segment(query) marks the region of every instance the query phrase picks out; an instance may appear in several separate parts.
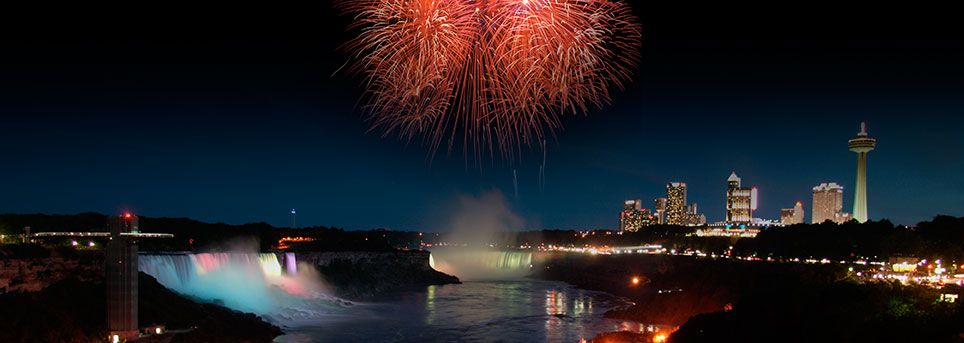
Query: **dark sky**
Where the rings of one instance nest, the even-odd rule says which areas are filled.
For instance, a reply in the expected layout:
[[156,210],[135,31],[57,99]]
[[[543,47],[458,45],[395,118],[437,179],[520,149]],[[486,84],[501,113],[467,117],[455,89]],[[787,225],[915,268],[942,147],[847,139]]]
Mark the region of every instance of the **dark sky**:
[[[644,27],[642,62],[631,86],[614,96],[612,106],[563,119],[565,129],[549,142],[545,191],[537,186],[541,152],[535,147],[513,164],[497,160],[475,165],[459,153],[426,161],[428,148],[417,143],[408,144],[370,132],[355,104],[362,93],[357,78],[334,72],[347,58],[336,48],[348,38],[343,27],[348,21],[327,6],[186,19],[126,17],[118,23],[84,17],[77,25],[63,22],[51,33],[35,32],[40,40],[5,40],[0,49],[0,213],[60,213],[133,211],[149,216],[188,217],[208,222],[289,224],[288,209],[299,208],[299,225],[328,225],[356,229],[442,230],[459,196],[500,190],[531,228],[579,229],[615,228],[622,199],[665,197],[665,183],[678,180],[689,184],[689,197],[711,221],[723,220],[726,178],[732,170],[761,192],[758,217],[778,218],[780,209],[801,200],[810,218],[810,188],[821,182],[835,181],[845,186],[844,211],[851,211],[856,162],[845,146],[864,120],[879,146],[867,160],[870,219],[888,218],[896,223],[913,224],[940,214],[964,216],[964,116],[964,42],[945,40],[962,31],[957,22],[909,10],[824,7],[797,9],[719,7],[697,14],[689,8],[658,8],[632,1]],[[513,195],[512,169],[519,174],[519,197]]]

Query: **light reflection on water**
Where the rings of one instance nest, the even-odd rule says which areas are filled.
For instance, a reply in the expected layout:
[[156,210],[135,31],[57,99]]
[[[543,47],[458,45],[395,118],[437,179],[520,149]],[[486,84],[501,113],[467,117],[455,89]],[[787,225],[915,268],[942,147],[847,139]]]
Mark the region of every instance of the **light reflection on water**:
[[608,309],[629,305],[625,300],[603,293],[578,289],[563,283],[531,280],[469,282],[459,285],[430,286],[420,291],[386,295],[374,302],[350,308],[344,320],[320,322],[316,325],[286,329],[287,334],[274,341],[281,343],[334,342],[576,342],[582,338],[591,339],[598,333],[623,330],[642,331],[647,327],[638,323],[605,319],[602,314]]

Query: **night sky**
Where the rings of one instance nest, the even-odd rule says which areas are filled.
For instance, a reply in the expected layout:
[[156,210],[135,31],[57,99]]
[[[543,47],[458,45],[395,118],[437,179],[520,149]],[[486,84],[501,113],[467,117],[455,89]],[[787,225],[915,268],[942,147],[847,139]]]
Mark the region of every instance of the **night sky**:
[[[0,52],[0,213],[115,213],[128,210],[147,216],[187,217],[209,222],[290,224],[289,209],[298,208],[298,226],[321,225],[355,229],[444,230],[459,197],[500,190],[530,229],[616,229],[622,200],[641,198],[650,209],[653,198],[665,196],[665,183],[679,180],[689,185],[689,198],[711,222],[724,219],[726,178],[735,170],[746,186],[759,187],[760,207],[754,216],[778,220],[780,210],[802,200],[809,221],[812,187],[824,181],[844,185],[844,211],[851,211],[857,156],[846,148],[864,120],[879,146],[867,156],[869,217],[911,225],[939,214],[964,216],[964,42],[943,40],[960,31],[955,21],[919,16],[913,11],[815,8],[788,11],[773,9],[764,17],[739,8],[706,9],[705,15],[633,3],[644,27],[642,62],[632,84],[614,95],[611,106],[564,118],[565,129],[549,140],[545,190],[537,182],[542,153],[538,147],[527,148],[520,161],[486,160],[479,164],[458,152],[428,160],[428,147],[417,142],[405,143],[369,130],[356,103],[362,93],[358,78],[335,72],[348,58],[337,47],[348,39],[343,27],[349,21],[326,6],[220,20],[197,18],[181,22],[127,18],[117,25],[99,22],[44,36],[42,41],[4,41]],[[512,172],[518,172],[518,198],[514,195]]]

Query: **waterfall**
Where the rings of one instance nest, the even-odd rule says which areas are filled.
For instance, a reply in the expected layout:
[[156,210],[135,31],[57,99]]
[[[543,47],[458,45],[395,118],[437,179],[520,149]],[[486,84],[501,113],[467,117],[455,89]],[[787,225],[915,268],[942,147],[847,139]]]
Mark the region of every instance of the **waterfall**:
[[321,315],[337,313],[342,301],[325,293],[319,276],[311,267],[299,272],[294,253],[285,253],[281,260],[275,253],[201,253],[197,254],[144,254],[139,256],[138,269],[154,277],[167,288],[202,301],[212,301],[236,310],[258,314],[277,322],[300,319],[311,319]]
[[288,275],[297,275],[297,264],[296,257],[295,253],[291,252],[286,252],[284,256],[285,263],[286,267],[286,271]]
[[454,275],[464,280],[502,280],[522,278],[529,273],[532,261],[532,253],[521,251],[469,250],[454,248],[438,248],[432,250],[431,260],[437,270]]

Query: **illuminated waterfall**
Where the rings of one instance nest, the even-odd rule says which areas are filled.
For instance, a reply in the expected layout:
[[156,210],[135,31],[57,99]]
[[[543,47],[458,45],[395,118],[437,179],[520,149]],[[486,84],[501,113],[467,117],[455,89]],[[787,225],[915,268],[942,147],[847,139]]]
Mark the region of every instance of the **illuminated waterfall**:
[[530,272],[532,261],[532,253],[519,251],[471,250],[466,250],[455,248],[433,249],[430,258],[434,265],[435,269],[448,274],[454,275],[464,280],[502,280],[522,278]]
[[284,256],[285,256],[285,261],[286,271],[288,275],[297,275],[297,267],[296,254],[292,252],[286,252]]
[[294,252],[283,255],[284,268],[276,253],[201,253],[197,254],[147,254],[139,256],[139,269],[157,279],[162,285],[179,293],[205,301],[214,301],[233,309],[258,314],[277,321],[292,319],[307,319],[336,312],[339,305],[331,302],[341,300],[325,294],[319,277],[310,267],[298,273]]

